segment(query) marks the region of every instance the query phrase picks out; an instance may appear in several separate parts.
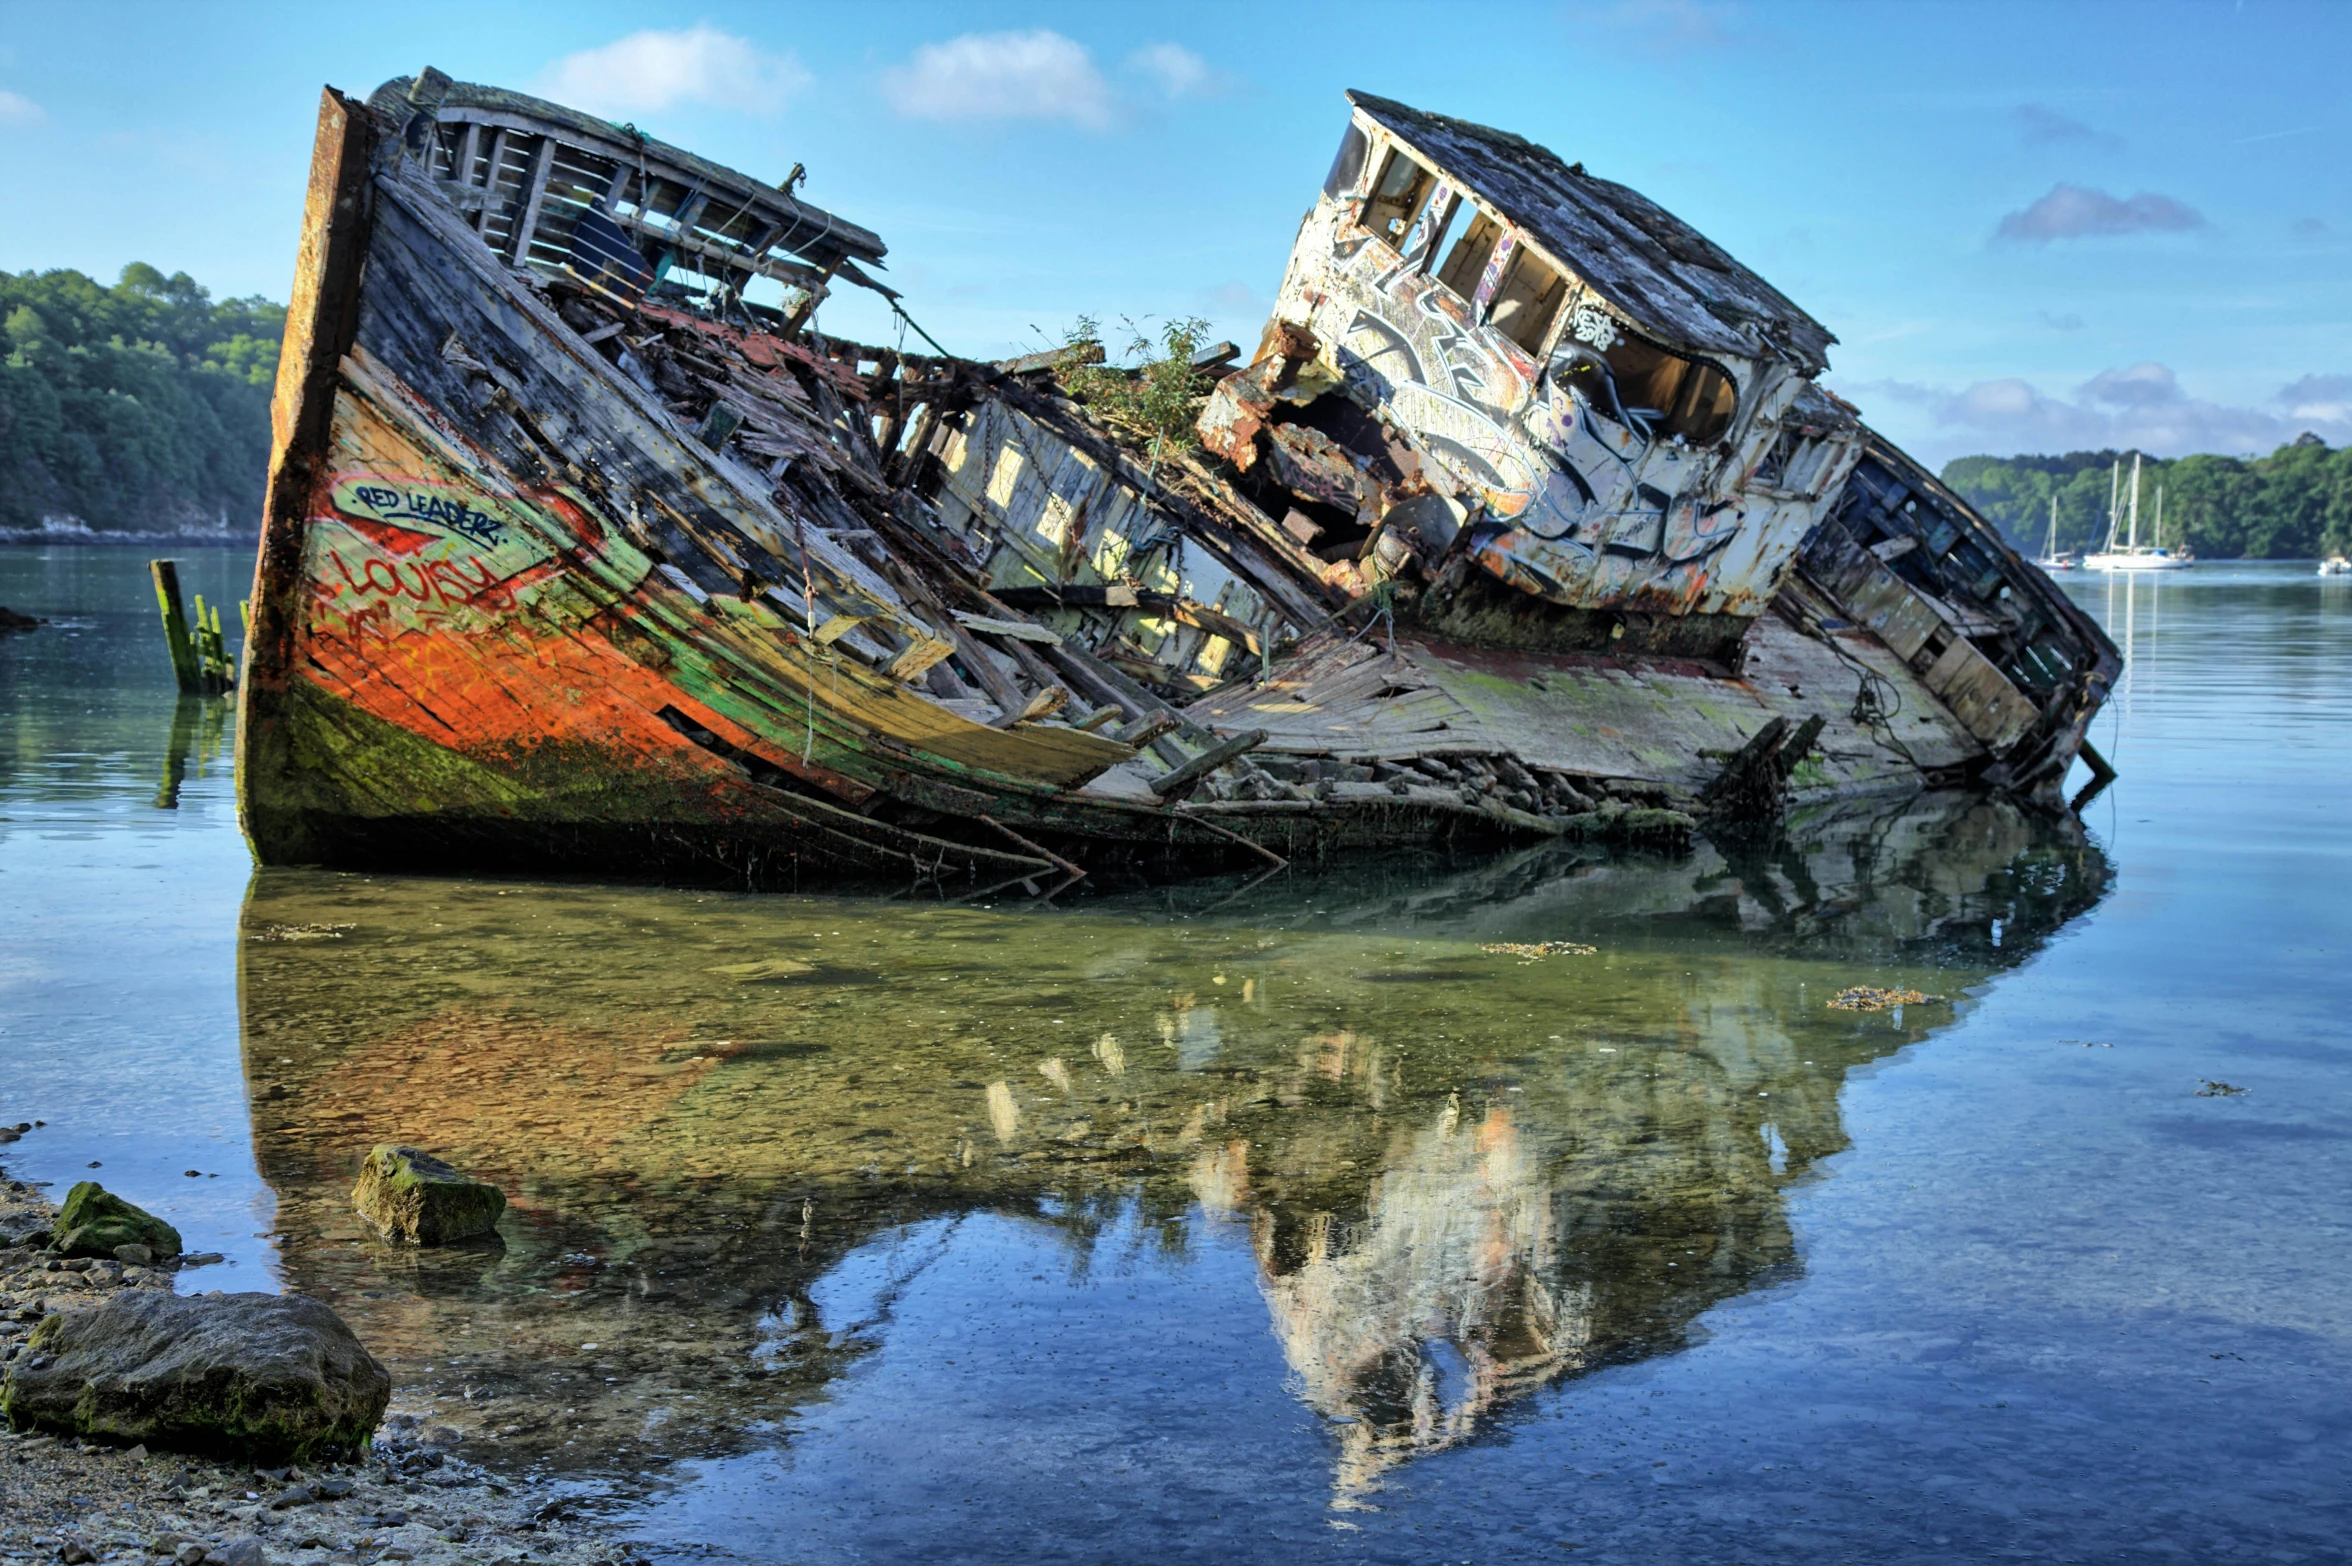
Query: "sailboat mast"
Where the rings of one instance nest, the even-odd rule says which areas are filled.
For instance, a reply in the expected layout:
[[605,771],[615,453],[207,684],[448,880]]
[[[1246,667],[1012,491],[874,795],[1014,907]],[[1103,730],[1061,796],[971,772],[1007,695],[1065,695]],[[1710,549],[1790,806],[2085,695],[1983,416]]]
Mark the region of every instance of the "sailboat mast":
[[2106,553],[2112,553],[2115,546],[2119,520],[2120,470],[2120,460],[2118,456],[2111,469],[2111,478],[2109,512],[2109,529],[2104,548]]
[[2135,552],[2137,548],[2137,527],[2139,508],[2141,466],[2139,455],[2135,452],[2134,473],[2130,494],[2129,535],[2126,552]]
[[2054,492],[2050,498],[2050,507],[2048,541],[2045,552],[2046,558],[2055,559],[2057,555],[2057,516],[2058,502],[2057,497]]
[[2153,528],[2153,543],[2161,551],[2163,535],[2162,531],[2164,487],[2161,481],[2157,487]]

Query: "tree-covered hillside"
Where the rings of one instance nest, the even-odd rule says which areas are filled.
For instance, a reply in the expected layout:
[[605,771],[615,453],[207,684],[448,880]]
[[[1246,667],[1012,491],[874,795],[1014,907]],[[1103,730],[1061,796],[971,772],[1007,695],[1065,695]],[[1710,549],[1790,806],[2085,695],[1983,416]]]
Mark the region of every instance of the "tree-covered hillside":
[[[2163,544],[2186,543],[2203,558],[2304,558],[2352,551],[2352,448],[2331,449],[2309,436],[2254,460],[2200,454],[2170,461],[2141,459],[2141,543],[2152,543],[2157,492],[2163,489]],[[2105,542],[2111,474],[2120,455],[2127,498],[2132,454],[2098,450],[2061,456],[1964,457],[1947,464],[1941,477],[2006,532],[2016,546],[2035,556],[2046,547],[2051,496],[2058,497],[2058,544],[2069,551],[2096,548]]]
[[257,531],[270,443],[269,405],[285,308],[256,297],[215,302],[191,278],[135,262],[112,288],[72,270],[0,275],[0,530],[33,530],[78,522],[101,532]]

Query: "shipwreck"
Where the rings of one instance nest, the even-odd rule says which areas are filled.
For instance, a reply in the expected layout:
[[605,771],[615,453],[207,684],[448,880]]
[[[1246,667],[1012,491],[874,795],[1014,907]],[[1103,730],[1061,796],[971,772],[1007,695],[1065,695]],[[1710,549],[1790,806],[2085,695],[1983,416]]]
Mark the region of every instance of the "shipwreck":
[[[1103,866],[1195,865],[1413,842],[1565,838],[1666,843],[1769,821],[1791,803],[1966,786],[2050,807],[2121,662],[2107,637],[1985,521],[1818,384],[1832,335],[1714,244],[1643,197],[1512,135],[1353,93],[1337,158],[1303,225],[1260,344],[1202,359],[1197,442],[1149,440],[1071,391],[1073,352],[988,364],[939,350],[897,303],[879,236],[776,185],[565,107],[424,71],[359,100],[324,94],[275,411],[275,448],[240,695],[240,810],[263,862],[710,875],[805,887],[875,880],[1032,888]],[[878,290],[930,353],[841,342],[818,330],[820,304],[842,286]],[[782,285],[781,308],[746,299],[755,277]]]

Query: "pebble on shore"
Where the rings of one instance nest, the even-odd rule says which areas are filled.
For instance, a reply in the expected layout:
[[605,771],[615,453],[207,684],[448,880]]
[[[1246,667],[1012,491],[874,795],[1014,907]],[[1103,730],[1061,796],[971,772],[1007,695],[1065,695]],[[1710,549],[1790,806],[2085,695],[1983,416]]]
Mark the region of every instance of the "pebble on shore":
[[[394,1416],[378,1433],[362,1461],[306,1468],[267,1468],[133,1447],[128,1450],[46,1435],[0,1431],[0,1566],[86,1562],[228,1563],[232,1566],[339,1566],[406,1561],[435,1566],[624,1566],[634,1554],[580,1522],[569,1496],[535,1492],[418,1440],[414,1420]],[[43,1248],[0,1247],[0,1366],[12,1364],[45,1314],[94,1305],[126,1289],[173,1290],[172,1269],[107,1259],[59,1257]],[[0,1235],[46,1231],[57,1210],[21,1181],[0,1180]]]

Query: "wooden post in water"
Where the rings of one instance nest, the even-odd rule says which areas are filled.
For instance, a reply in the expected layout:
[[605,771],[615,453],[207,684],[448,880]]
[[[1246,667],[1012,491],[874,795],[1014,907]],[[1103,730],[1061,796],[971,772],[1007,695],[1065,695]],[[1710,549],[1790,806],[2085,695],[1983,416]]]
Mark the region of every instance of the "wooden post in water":
[[202,674],[184,610],[174,560],[151,560],[151,571],[160,608],[168,649],[179,690],[186,695],[203,694]]

